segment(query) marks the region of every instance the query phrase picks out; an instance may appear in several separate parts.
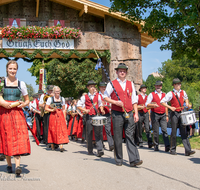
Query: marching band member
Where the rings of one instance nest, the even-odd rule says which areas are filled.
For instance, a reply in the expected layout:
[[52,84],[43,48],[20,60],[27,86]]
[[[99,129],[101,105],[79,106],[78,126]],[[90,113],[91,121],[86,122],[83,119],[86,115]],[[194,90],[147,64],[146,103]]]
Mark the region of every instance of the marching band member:
[[100,82],[99,87],[100,91],[99,93],[101,97],[102,102],[104,107],[105,115],[103,115],[107,117],[107,121],[108,121],[106,125],[105,124],[105,128],[107,139],[109,145],[109,149],[111,152],[114,148],[114,143],[111,132],[111,121],[110,108],[107,106],[110,106],[110,104],[104,101],[103,97],[106,87],[107,83],[103,82]]
[[[195,151],[192,151],[191,148],[189,140],[187,137],[186,131],[185,127],[181,124],[181,112],[183,109],[183,104],[185,99],[186,105],[187,108],[189,105],[188,97],[185,91],[183,90],[181,90],[181,82],[178,78],[174,78],[172,84],[174,88],[173,91],[168,92],[164,98],[160,102],[163,106],[172,110],[171,115],[171,125],[172,129],[171,136],[171,145],[170,154],[175,155],[177,155],[176,150],[176,138],[177,128],[179,125],[179,128],[182,140],[185,150],[185,156],[189,156],[195,153]],[[166,103],[170,101],[171,102],[171,106]]]
[[[49,112],[50,113],[48,130],[47,143],[52,145],[51,146],[52,150],[54,150],[55,149],[54,144],[59,145],[60,145],[60,151],[62,152],[64,151],[63,144],[67,144],[69,142],[67,130],[66,119],[65,102],[64,98],[60,96],[61,91],[59,87],[58,86],[54,86],[53,90],[54,96],[48,98],[46,103],[45,110]],[[51,104],[55,104],[55,108],[51,108]]]
[[47,88],[47,94],[45,94],[41,95],[39,102],[39,105],[42,109],[44,113],[45,114],[40,115],[43,117],[43,142],[45,144],[47,144],[48,127],[49,123],[49,119],[50,113],[46,112],[46,114],[44,111],[47,99],[50,97],[51,97],[55,94],[53,94],[53,89],[54,85],[48,85]]
[[152,141],[152,139],[150,129],[149,120],[150,114],[148,110],[146,109],[145,104],[147,100],[146,89],[147,89],[146,85],[142,84],[140,87],[139,91],[142,92],[137,96],[138,110],[139,116],[138,127],[139,137],[138,135],[139,143],[139,147],[143,147],[142,132],[142,126],[143,122],[144,124],[146,135],[148,142],[148,147],[151,148],[153,146]]
[[[154,143],[154,151],[159,151],[159,126],[160,126],[162,131],[164,143],[165,145],[165,152],[168,152],[170,149],[170,145],[167,130],[167,122],[169,121],[168,112],[168,108],[166,108],[160,104],[161,99],[165,97],[165,93],[162,92],[162,82],[160,81],[156,81],[155,86],[155,91],[149,94],[146,102],[145,106],[152,107],[151,110],[151,119],[153,131]],[[152,102],[154,103],[151,103]]]
[[[31,153],[30,146],[30,142],[27,127],[26,121],[23,113],[22,108],[29,105],[29,98],[26,85],[23,81],[19,81],[16,77],[18,66],[17,61],[11,60],[7,63],[6,68],[7,76],[4,81],[3,97],[5,101],[4,103],[2,99],[0,102],[0,123],[1,121],[0,130],[0,154],[2,153],[6,156],[6,160],[8,165],[7,170],[8,173],[12,173],[11,156],[14,156],[15,164],[16,167],[15,170],[16,175],[19,176],[22,171],[20,167],[20,157],[23,155],[28,155]],[[19,101],[20,105],[16,107],[12,108],[10,103],[14,101]],[[20,97],[21,93],[23,96],[25,101],[20,101]]]
[[41,143],[42,138],[41,134],[41,130],[43,118],[41,116],[41,111],[39,109],[39,103],[38,96],[36,93],[34,96],[33,94],[33,99],[34,99],[31,105],[29,106],[31,111],[34,113],[33,131],[35,132],[37,138]]
[[71,106],[69,106],[68,111],[70,114],[71,115],[69,120],[68,129],[68,135],[71,136],[71,139],[75,138],[73,139],[77,140],[77,135],[78,123],[78,119],[77,104],[77,100],[73,99],[75,100],[72,100]]
[[[126,80],[127,72],[128,68],[124,63],[120,63],[117,68],[115,68],[118,77],[116,80],[112,81],[114,87],[121,101],[119,101],[117,97],[111,84],[112,83],[108,83],[104,94],[104,100],[112,104],[111,110],[112,114],[113,127],[114,135],[114,144],[115,148],[114,150],[116,165],[118,166],[122,166],[123,161],[122,146],[122,134],[123,128],[125,131],[125,135],[127,150],[129,158],[130,166],[133,167],[137,165],[141,165],[144,161],[140,160],[139,153],[136,146],[134,142],[133,133],[134,133],[135,123],[139,120],[137,108],[137,102],[135,90],[133,83],[130,81]],[[128,118],[125,117],[123,107],[122,109],[123,106],[126,111],[130,117]],[[133,107],[135,112],[134,118],[132,113]]]
[[[100,157],[105,154],[104,153],[103,146],[101,138],[101,128],[100,126],[96,126],[94,127],[91,122],[92,117],[96,116],[98,112],[98,108],[99,106],[102,113],[103,114],[105,113],[103,109],[103,108],[100,95],[99,94],[94,92],[95,87],[96,83],[92,80],[89,80],[86,86],[88,88],[89,92],[84,96],[82,96],[78,102],[77,106],[79,110],[84,111],[85,111],[86,115],[86,121],[87,139],[87,143],[88,155],[94,155],[93,150],[92,138],[93,136],[93,127],[94,129],[95,136],[97,151],[97,157]],[[85,103],[85,108],[83,108],[83,106]]]

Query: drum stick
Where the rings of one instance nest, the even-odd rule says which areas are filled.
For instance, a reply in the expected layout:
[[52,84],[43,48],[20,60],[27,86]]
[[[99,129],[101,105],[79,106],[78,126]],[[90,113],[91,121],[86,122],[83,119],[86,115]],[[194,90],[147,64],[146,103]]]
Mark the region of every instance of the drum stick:
[[179,107],[175,109],[181,109],[185,107],[183,106],[184,107]]
[[[89,109],[89,111],[93,108],[93,104]],[[94,107],[97,103],[96,101],[94,104]],[[87,113],[83,111],[83,114]]]
[[[102,67],[104,72],[106,75],[106,76],[110,83],[119,101],[121,101],[117,93],[111,80],[102,62],[101,63],[101,59],[100,61],[101,65],[101,67]],[[122,108],[125,113],[125,117],[128,118],[130,117],[128,113],[126,111],[123,105]],[[95,49],[94,50],[96,55],[99,61],[99,59],[100,59],[98,55]]]

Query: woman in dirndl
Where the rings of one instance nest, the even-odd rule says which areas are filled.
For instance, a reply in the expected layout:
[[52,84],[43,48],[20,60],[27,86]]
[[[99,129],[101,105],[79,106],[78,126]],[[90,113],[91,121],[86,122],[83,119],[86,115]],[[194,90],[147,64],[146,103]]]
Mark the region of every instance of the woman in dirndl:
[[[54,95],[53,97],[49,97],[47,100],[45,108],[46,111],[50,112],[49,124],[47,140],[48,144],[52,144],[51,145],[52,150],[56,150],[55,149],[54,145],[58,145],[60,146],[60,150],[62,153],[65,149],[63,148],[63,144],[67,144],[69,142],[68,135],[66,120],[65,100],[64,99],[64,98],[60,96],[61,91],[59,87],[58,86],[54,86],[53,91]],[[52,106],[54,103],[54,108],[52,108]]]
[[[15,161],[15,172],[18,177],[22,171],[20,167],[20,156],[26,155],[30,155],[30,142],[29,137],[26,120],[24,116],[22,108],[29,105],[29,98],[27,90],[26,85],[23,81],[19,81],[16,77],[18,66],[17,62],[11,59],[6,66],[7,77],[1,83],[3,82],[3,100],[1,97],[0,104],[0,154],[4,154],[6,156],[7,166],[7,172],[12,174],[12,169],[11,156],[13,156]],[[18,102],[19,103],[17,107],[13,107],[13,102]],[[21,93],[24,98],[24,101],[20,101]]]

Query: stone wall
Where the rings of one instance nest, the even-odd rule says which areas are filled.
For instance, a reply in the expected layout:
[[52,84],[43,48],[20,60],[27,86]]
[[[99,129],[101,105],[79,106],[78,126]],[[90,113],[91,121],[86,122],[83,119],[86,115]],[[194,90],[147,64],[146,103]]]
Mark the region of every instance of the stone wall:
[[[100,17],[95,16],[88,14],[84,14],[79,18],[79,11],[47,0],[40,1],[39,14],[38,19],[36,16],[36,0],[22,0],[20,1],[1,6],[0,7],[0,27],[4,27],[4,24],[8,22],[8,18],[24,18],[27,26],[29,25],[48,26],[51,20],[65,20],[65,23],[68,23],[68,26],[75,28],[80,28],[83,33],[80,39],[75,39],[75,49],[91,49],[104,50],[109,49],[111,53],[111,62],[109,66],[107,62],[106,64],[106,59],[102,59],[110,75],[110,79],[116,79],[116,74],[114,68],[121,62],[123,62],[129,66],[128,75],[128,79],[135,82],[137,90],[142,81],[142,77],[141,44],[140,34],[136,26],[109,16],[105,16],[105,19]],[[105,76],[102,77],[105,79]]]

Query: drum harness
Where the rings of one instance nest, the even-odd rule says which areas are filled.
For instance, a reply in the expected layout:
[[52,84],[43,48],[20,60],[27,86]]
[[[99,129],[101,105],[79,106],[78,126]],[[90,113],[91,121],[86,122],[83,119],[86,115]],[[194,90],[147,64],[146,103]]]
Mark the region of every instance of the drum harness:
[[[177,99],[179,103],[179,104],[181,108],[181,104],[179,99],[177,93],[174,92],[174,89],[173,92]],[[181,112],[183,112],[182,109]]]

